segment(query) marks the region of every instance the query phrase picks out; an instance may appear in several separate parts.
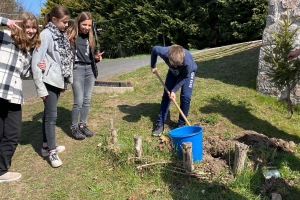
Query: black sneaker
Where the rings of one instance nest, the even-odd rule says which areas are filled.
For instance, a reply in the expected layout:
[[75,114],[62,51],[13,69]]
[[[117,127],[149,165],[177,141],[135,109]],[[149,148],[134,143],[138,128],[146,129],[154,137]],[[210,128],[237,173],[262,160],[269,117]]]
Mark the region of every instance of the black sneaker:
[[81,125],[80,124],[79,129],[86,137],[92,137],[93,136],[93,132],[88,129],[86,125]]
[[153,132],[152,131],[152,136],[154,136],[158,137],[163,133],[164,129],[164,127],[160,125],[157,124]]
[[175,128],[175,129],[178,128],[184,127],[186,125],[177,125]]
[[76,138],[74,139],[81,140],[82,140],[86,138],[86,136],[76,127],[71,127],[71,129],[72,135]]

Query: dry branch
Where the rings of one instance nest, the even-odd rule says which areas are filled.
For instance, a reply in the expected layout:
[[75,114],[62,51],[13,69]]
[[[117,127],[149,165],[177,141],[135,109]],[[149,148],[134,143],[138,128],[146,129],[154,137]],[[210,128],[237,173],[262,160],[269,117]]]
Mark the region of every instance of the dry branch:
[[144,168],[146,168],[150,166],[161,164],[168,164],[173,163],[175,162],[165,161],[161,161],[163,162],[158,162],[146,164],[137,166],[137,169],[140,170]]

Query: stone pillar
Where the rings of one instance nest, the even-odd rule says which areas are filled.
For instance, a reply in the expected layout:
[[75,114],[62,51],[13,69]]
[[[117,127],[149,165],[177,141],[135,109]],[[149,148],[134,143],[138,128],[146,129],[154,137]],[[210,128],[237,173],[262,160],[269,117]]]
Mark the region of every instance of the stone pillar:
[[[262,45],[270,45],[270,38],[272,31],[279,31],[278,20],[281,20],[282,15],[287,15],[287,8],[290,8],[290,16],[293,18],[299,16],[300,10],[300,0],[269,0],[268,7],[268,15],[266,21],[266,26],[263,33],[262,40]],[[263,94],[272,96],[278,99],[282,99],[286,97],[286,92],[284,88],[281,92],[270,82],[269,78],[266,74],[270,67],[270,65],[263,60],[265,54],[261,48],[259,56],[259,61],[257,81],[257,87],[256,85],[258,91]],[[291,93],[291,97],[292,101],[296,103],[300,103],[300,85],[296,85],[295,89]],[[294,36],[297,38],[293,48],[300,48],[300,31]],[[300,25],[300,17],[290,28],[293,29]]]

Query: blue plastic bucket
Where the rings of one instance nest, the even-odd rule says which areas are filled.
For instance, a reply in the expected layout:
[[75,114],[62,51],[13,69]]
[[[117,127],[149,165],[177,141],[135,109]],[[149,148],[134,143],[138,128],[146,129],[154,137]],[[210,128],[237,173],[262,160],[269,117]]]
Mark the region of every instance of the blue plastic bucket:
[[192,152],[193,162],[201,161],[203,156],[202,141],[202,134],[203,130],[202,127],[198,126],[186,126],[178,128],[177,128],[168,132],[171,138],[175,151],[178,153],[179,157],[182,157],[182,151],[181,146],[183,142],[191,142],[192,144]]

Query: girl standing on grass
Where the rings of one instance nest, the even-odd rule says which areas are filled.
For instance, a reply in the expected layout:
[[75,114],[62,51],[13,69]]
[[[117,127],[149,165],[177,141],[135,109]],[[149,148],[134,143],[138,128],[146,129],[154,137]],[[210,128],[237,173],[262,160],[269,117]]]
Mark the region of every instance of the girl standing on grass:
[[[55,5],[47,15],[45,15],[44,22],[45,29],[41,33],[41,46],[34,51],[32,64],[33,76],[37,91],[37,95],[44,101],[44,111],[42,123],[43,142],[42,151],[42,156],[48,156],[52,167],[58,167],[62,165],[62,161],[58,157],[57,153],[62,151],[66,148],[63,146],[56,146],[56,135],[55,128],[57,117],[57,104],[61,92],[64,92],[67,87],[67,83],[71,81],[72,71],[71,62],[73,58],[69,43],[65,31],[68,26],[69,18],[69,13],[65,7]],[[45,71],[41,71],[36,64],[40,60],[44,60],[47,66]]]
[[[101,53],[95,50],[95,40],[92,29],[93,22],[92,18],[91,13],[87,12],[81,12],[76,18],[74,23],[67,31],[68,38],[74,53],[75,59],[74,57],[73,80],[72,87],[74,98],[74,102],[72,110],[72,118],[71,131],[75,139],[82,140],[88,137],[93,137],[93,132],[88,129],[86,124],[89,111],[90,107],[91,98],[94,86],[95,79],[97,78],[98,74],[96,63],[102,60],[102,55],[104,52]],[[93,52],[97,52],[96,54]]]
[[[32,52],[35,47],[39,47],[41,42],[39,35],[38,22],[34,15],[27,12],[25,12],[18,17],[18,20],[12,20],[0,17],[0,21],[1,25],[5,25],[11,28],[11,32],[0,30],[0,103],[1,107],[0,112],[0,182],[13,181],[21,178],[21,174],[17,172],[8,172],[8,170],[11,165],[11,160],[17,147],[21,135],[22,113],[21,106],[24,102],[22,91],[22,78],[30,78],[31,74],[30,68],[30,64]],[[41,69],[45,68],[44,63],[37,63]]]

